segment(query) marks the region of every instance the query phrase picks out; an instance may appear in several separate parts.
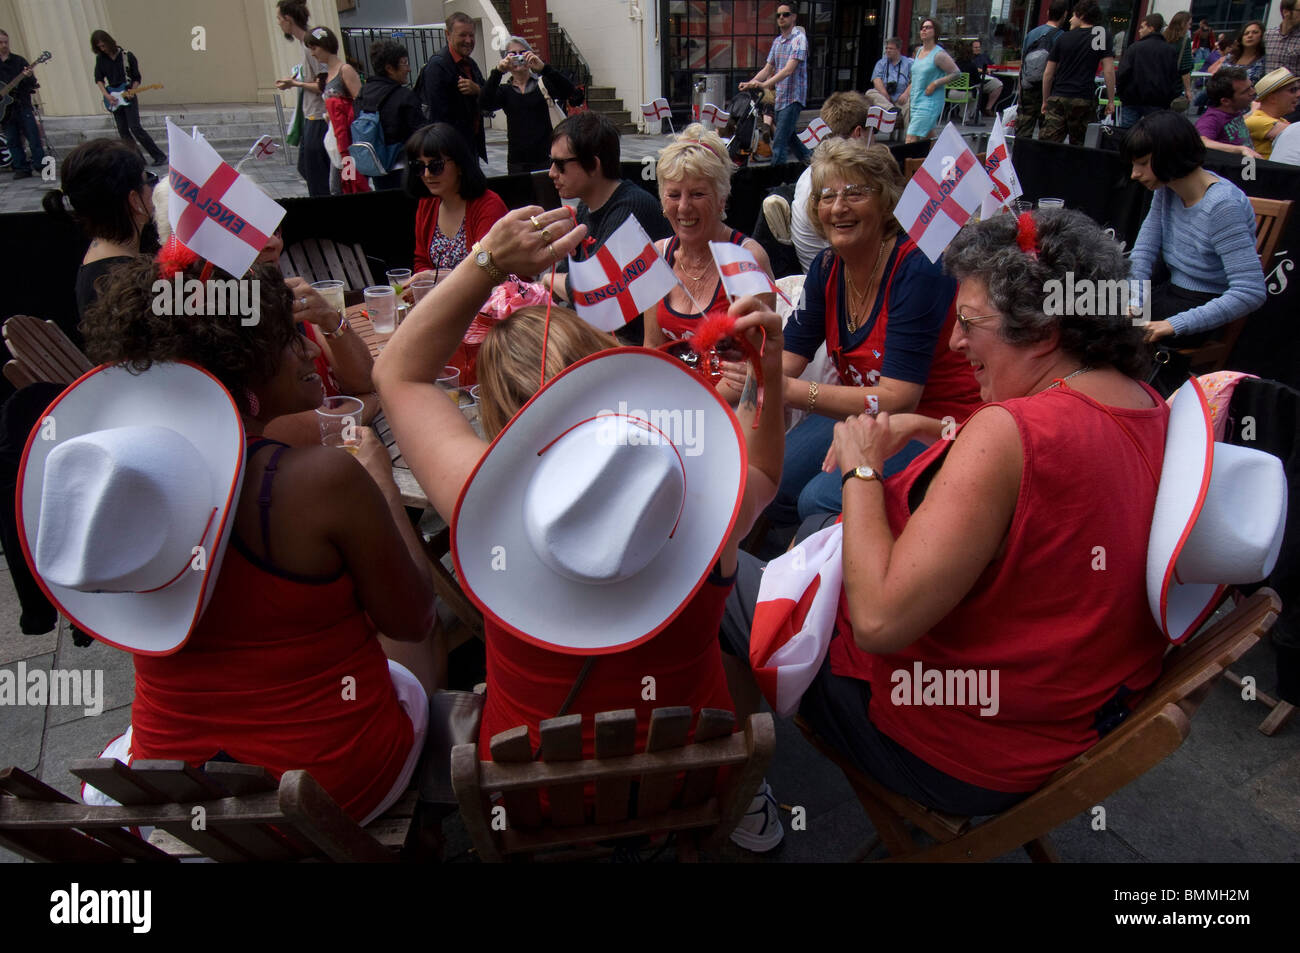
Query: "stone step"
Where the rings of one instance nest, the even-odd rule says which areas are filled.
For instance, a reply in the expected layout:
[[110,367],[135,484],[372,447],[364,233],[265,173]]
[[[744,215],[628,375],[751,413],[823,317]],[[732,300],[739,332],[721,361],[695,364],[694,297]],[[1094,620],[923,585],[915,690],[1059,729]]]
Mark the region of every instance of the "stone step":
[[[169,116],[177,125],[226,126],[237,124],[276,124],[276,112],[273,106],[252,106],[244,107],[208,109],[178,106],[172,107],[153,107],[140,113],[145,126],[161,125],[165,116]],[[113,116],[106,112],[90,116],[44,117],[43,123],[47,131],[70,129],[98,132],[115,132],[116,128]],[[292,108],[285,108],[286,122],[292,118]]]
[[617,96],[615,88],[611,87],[593,85],[587,91],[588,98],[616,99]]

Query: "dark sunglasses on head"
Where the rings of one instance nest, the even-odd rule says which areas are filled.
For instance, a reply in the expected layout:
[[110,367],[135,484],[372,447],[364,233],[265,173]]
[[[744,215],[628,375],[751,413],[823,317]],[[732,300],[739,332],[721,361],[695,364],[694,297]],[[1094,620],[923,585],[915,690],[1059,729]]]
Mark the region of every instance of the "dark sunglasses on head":
[[576,157],[569,157],[565,158],[553,157],[548,156],[548,161],[550,165],[556,167],[561,174],[564,174],[567,164],[578,161]]
[[410,164],[412,171],[418,176],[424,175],[427,170],[430,175],[436,176],[442,174],[446,166],[446,161],[443,157],[426,162],[418,160]]

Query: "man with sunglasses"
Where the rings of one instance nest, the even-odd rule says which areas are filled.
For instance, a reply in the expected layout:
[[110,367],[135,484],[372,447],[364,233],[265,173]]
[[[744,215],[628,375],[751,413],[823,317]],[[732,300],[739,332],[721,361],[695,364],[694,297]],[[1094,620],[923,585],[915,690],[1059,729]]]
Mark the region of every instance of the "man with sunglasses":
[[797,123],[807,97],[807,76],[808,42],[803,29],[795,26],[795,16],[793,3],[779,3],[775,17],[781,32],[774,40],[764,67],[753,79],[739,85],[740,90],[771,89],[775,91],[776,128],[773,138],[773,164],[786,161],[788,150],[792,148],[797,159],[805,163],[811,154],[796,135]]
[[[551,142],[549,175],[562,199],[577,199],[576,221],[588,227],[588,238],[572,255],[579,262],[595,254],[627,217],[634,217],[652,240],[667,238],[673,233],[655,196],[635,183],[620,177],[620,137],[617,129],[607,117],[594,111],[582,111],[569,116],[555,128]],[[638,317],[618,331],[619,339],[638,345],[642,343],[644,321]],[[557,279],[551,292],[562,300],[572,300],[566,276],[563,284]],[[568,271],[566,260],[559,263],[557,271]]]

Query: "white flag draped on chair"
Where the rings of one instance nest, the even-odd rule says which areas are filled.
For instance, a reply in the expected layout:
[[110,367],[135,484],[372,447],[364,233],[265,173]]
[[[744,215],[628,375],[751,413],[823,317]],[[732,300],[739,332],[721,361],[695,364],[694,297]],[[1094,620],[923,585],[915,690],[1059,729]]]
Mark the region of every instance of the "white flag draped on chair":
[[617,330],[663,299],[679,281],[671,268],[656,252],[651,240],[634,217],[628,217],[590,259],[580,262],[569,259],[569,275],[577,313],[590,324],[603,331]]
[[190,137],[168,120],[167,124],[170,164],[168,217],[173,234],[191,250],[234,276],[241,276],[247,271],[285,214],[285,210],[249,179],[227,164],[203,137]]
[[980,214],[982,219],[990,218],[1015,199],[1020,197],[1023,192],[1008,153],[1005,129],[1001,116],[997,115],[994,120],[993,129],[987,144],[984,166],[992,181],[993,188],[983,201]]
[[935,142],[923,165],[909,182],[895,210],[895,216],[905,230],[932,262],[936,262],[957,232],[979,208],[984,197],[992,191],[993,183],[977,157],[962,138],[955,125],[950,122]]
[[806,129],[799,134],[799,138],[806,148],[813,149],[821,142],[832,134],[830,128],[819,116],[811,121]]

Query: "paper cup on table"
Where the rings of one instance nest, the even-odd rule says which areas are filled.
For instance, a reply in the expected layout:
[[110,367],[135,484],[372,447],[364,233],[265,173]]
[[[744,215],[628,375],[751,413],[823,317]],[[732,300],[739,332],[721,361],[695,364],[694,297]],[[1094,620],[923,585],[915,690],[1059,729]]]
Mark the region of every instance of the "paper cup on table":
[[363,401],[356,397],[344,396],[326,397],[316,411],[321,433],[321,441],[324,446],[339,448],[355,455],[358,451],[361,440],[360,428],[364,426],[362,422]]
[[396,296],[391,285],[366,287],[363,292],[366,312],[376,333],[387,335],[392,334],[396,328]]

